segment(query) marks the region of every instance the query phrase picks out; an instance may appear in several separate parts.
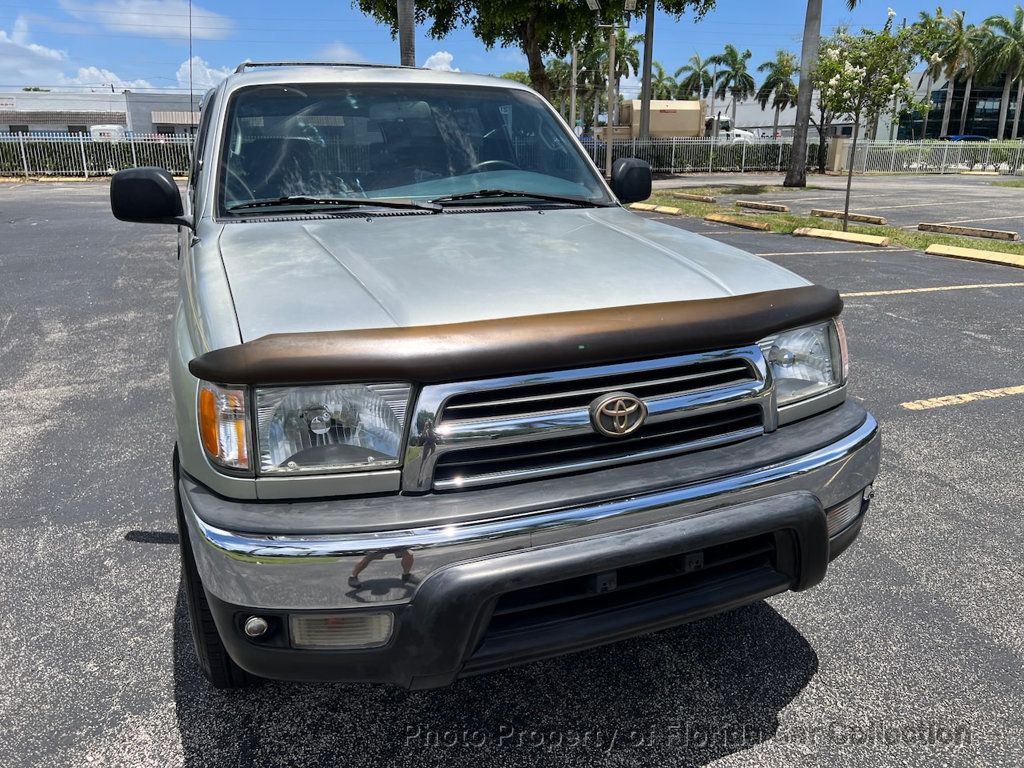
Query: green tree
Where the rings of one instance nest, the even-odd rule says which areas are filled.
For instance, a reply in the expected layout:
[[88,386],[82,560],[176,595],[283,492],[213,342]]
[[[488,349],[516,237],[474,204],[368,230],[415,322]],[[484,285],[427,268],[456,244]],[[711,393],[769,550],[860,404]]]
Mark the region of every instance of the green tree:
[[753,95],[756,89],[756,84],[748,69],[748,63],[753,54],[749,49],[741,52],[731,44],[727,44],[723,52],[711,58],[719,67],[716,86],[716,95],[724,100],[728,94],[732,100],[732,127],[736,129],[736,118],[738,102],[745,100]]
[[685,95],[689,97],[703,98],[711,94],[714,86],[713,63],[710,58],[702,60],[698,53],[694,53],[687,62],[676,70],[674,75],[678,82],[680,95]]
[[1004,78],[997,135],[997,139],[1002,140],[1005,136],[1005,132],[1011,88],[1014,82],[1018,82],[1018,88],[1013,133],[1013,137],[1016,138],[1022,99],[1024,82],[1021,78],[1024,74],[1024,8],[1017,4],[1012,18],[995,15],[986,19],[985,24],[992,36],[990,45],[986,53],[985,71],[987,76],[992,77],[1002,74]]
[[[416,20],[419,25],[426,25],[428,35],[436,39],[444,38],[458,28],[467,27],[489,48],[495,46],[519,48],[526,55],[531,85],[543,95],[550,97],[551,85],[545,65],[545,59],[552,56],[564,59],[573,43],[588,39],[595,31],[598,16],[579,0],[504,0],[500,2],[481,0],[420,0],[416,5]],[[394,34],[398,33],[396,0],[354,0],[358,8],[378,21],[389,26]],[[677,19],[687,10],[692,10],[698,19],[714,7],[716,0],[658,0],[658,9]],[[617,6],[605,5],[602,22],[614,24],[632,17]]]
[[526,85],[530,84],[529,74],[526,71],[520,70],[506,72],[500,75],[501,78],[511,80]]
[[795,56],[789,52],[781,49],[777,51],[775,59],[763,63],[758,67],[758,71],[767,73],[765,79],[755,95],[755,99],[764,111],[770,101],[774,110],[773,137],[778,135],[780,111],[795,104],[797,95],[797,87],[793,78],[800,68]]
[[644,41],[643,35],[639,34],[630,35],[624,27],[616,29],[615,62],[614,103],[610,117],[613,121],[613,125],[618,123],[618,111],[620,96],[621,78],[635,75],[639,71],[641,58],[638,44]]
[[667,73],[660,62],[654,61],[652,65],[651,100],[670,100],[675,99],[679,90],[679,86],[674,78]]
[[[919,20],[914,23],[912,30],[914,38],[915,52],[926,66],[918,83],[918,87],[925,83],[926,101],[930,107],[923,115],[922,139],[926,138],[931,108],[931,96],[936,79],[942,75],[944,67],[941,51],[947,46],[947,29],[944,23],[943,8],[937,7],[934,15],[924,11],[919,12]],[[952,84],[949,86],[946,102],[951,104],[952,94]]]
[[547,61],[545,66],[548,78],[552,86],[552,103],[555,103],[556,95],[559,111],[562,115],[567,117],[566,105],[572,78],[571,65],[563,59],[553,58]]
[[[806,187],[807,132],[811,117],[811,107],[814,86],[813,82],[821,36],[822,0],[808,0],[802,42],[796,119],[790,165],[783,185],[789,187]],[[860,0],[846,0],[847,7],[852,11]]]
[[916,62],[914,31],[909,29],[893,30],[894,13],[891,9],[882,31],[863,30],[858,36],[843,31],[834,36],[829,47],[822,49],[815,75],[822,103],[832,113],[851,116],[853,123],[853,140],[848,168],[843,227],[847,230],[855,153],[861,125],[865,118],[870,121],[885,113],[896,114],[907,105],[920,110],[924,104],[916,103],[907,79]]
[[955,51],[960,62],[959,75],[965,79],[965,92],[960,117],[959,134],[965,133],[971,91],[988,34],[986,28],[965,23],[965,11],[953,11],[945,20],[947,31],[946,48],[951,54]]

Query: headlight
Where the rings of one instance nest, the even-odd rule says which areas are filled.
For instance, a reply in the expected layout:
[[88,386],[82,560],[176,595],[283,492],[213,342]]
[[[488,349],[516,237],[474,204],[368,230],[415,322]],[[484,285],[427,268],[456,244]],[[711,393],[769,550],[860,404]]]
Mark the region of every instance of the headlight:
[[847,374],[846,345],[845,334],[841,321],[837,320],[784,332],[759,342],[775,381],[778,406],[782,406],[800,401],[839,387],[845,382]]
[[263,475],[338,472],[394,467],[400,464],[401,446],[410,390],[409,384],[347,384],[325,386],[258,388],[255,393],[259,471]]
[[206,452],[211,461],[227,469],[244,470],[250,467],[248,449],[249,419],[245,390],[221,387],[207,382],[201,382],[198,394],[198,415],[200,438]]

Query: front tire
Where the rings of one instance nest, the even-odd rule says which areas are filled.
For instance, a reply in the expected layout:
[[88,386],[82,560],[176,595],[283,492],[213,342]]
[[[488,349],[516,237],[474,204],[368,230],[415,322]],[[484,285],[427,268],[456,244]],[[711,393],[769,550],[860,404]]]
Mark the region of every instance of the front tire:
[[178,488],[179,464],[177,449],[175,449],[173,461],[174,479],[174,493],[181,559],[181,581],[186,600],[192,639],[201,670],[211,685],[219,689],[235,689],[247,687],[259,682],[259,678],[245,671],[231,659],[219,635],[195,561],[185,520]]

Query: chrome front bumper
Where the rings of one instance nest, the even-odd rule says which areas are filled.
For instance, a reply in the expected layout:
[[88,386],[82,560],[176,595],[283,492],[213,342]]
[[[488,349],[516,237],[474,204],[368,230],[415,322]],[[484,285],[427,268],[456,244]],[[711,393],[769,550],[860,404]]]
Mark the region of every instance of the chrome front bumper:
[[[378,531],[307,535],[288,535],[234,532],[205,521],[199,508],[211,495],[188,478],[179,480],[182,506],[197,564],[206,589],[220,600],[234,605],[287,610],[355,608],[370,605],[397,605],[411,601],[422,582],[446,566],[495,555],[667,523],[712,510],[799,491],[811,491],[826,511],[860,493],[873,482],[879,470],[881,441],[877,421],[867,413],[859,427],[832,442],[801,455],[718,478],[651,493],[641,493],[493,519]],[[282,515],[294,515],[297,529],[302,523],[304,503],[279,505]],[[357,586],[350,586],[349,577],[363,563]],[[563,478],[565,482],[585,484],[587,475]],[[328,503],[342,505],[352,503],[343,499]]]

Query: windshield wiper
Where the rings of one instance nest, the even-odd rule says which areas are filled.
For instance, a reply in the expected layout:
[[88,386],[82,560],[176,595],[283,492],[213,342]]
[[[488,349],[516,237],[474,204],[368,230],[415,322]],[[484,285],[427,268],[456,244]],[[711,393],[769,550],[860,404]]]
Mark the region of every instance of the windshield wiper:
[[505,197],[518,198],[529,198],[549,202],[571,204],[586,207],[607,207],[607,204],[576,197],[513,190],[497,189],[483,189],[473,192],[442,196],[433,199],[429,202],[436,204],[468,200]]
[[335,198],[293,195],[276,198],[260,199],[234,205],[228,208],[229,212],[251,209],[287,206],[297,206],[311,210],[365,207],[372,207],[425,210],[434,213],[441,213],[442,206],[433,202],[402,201],[366,198]]

